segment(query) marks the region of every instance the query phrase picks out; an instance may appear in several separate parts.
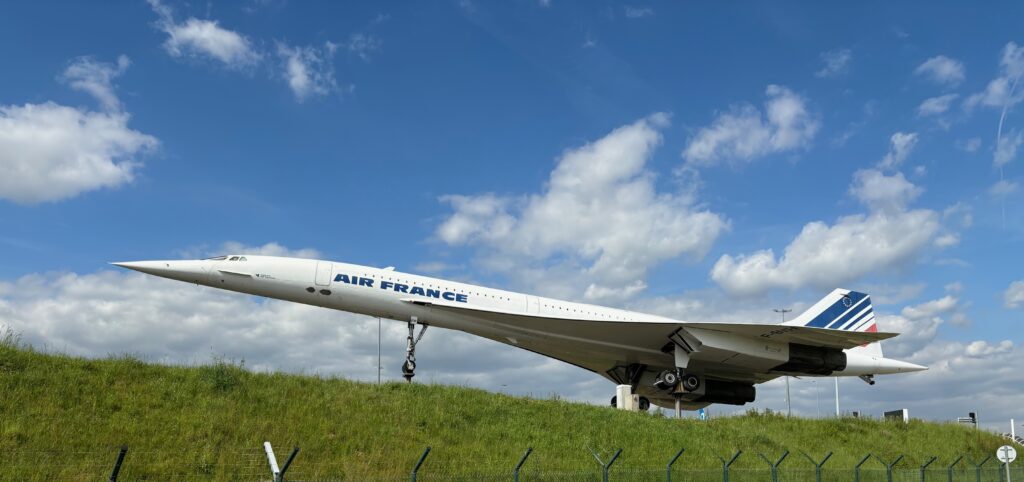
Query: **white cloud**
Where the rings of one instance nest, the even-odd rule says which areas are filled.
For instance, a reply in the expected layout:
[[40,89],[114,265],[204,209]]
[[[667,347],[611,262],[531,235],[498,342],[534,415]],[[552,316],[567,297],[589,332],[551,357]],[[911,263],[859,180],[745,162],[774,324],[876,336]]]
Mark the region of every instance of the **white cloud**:
[[120,110],[120,104],[110,81],[128,67],[128,59],[122,56],[117,67],[84,58],[74,61],[62,77],[73,87],[87,92],[96,97],[106,111],[96,112],[47,102],[42,104],[0,105],[0,173],[0,197],[25,204],[56,201],[97,189],[115,187],[131,182],[139,164],[135,157],[159,144],[157,139],[127,127],[131,116]]
[[819,128],[819,122],[808,111],[805,99],[784,87],[770,84],[766,90],[767,99],[764,114],[752,105],[733,107],[729,112],[719,114],[709,127],[701,128],[691,140],[682,154],[688,163],[695,165],[712,165],[720,161],[749,160],[769,154],[807,148]]
[[964,106],[969,109],[980,105],[990,107],[1003,108],[1012,106],[1024,99],[1019,92],[1014,90],[1016,82],[1024,71],[1024,47],[1019,47],[1015,42],[1010,42],[1004,47],[1000,65],[1000,74],[988,84],[985,90],[970,96],[965,101]]
[[918,137],[917,133],[909,133],[897,132],[892,135],[890,139],[891,144],[890,149],[880,162],[880,167],[890,169],[895,168],[902,164],[907,158],[917,143]]
[[857,171],[850,193],[870,208],[870,214],[841,217],[833,226],[819,221],[808,223],[785,249],[783,255],[777,258],[771,248],[744,255],[723,255],[711,269],[711,279],[731,294],[742,296],[758,295],[777,288],[796,289],[809,286],[824,290],[836,288],[870,274],[890,270],[908,262],[932,241],[940,227],[938,213],[930,210],[906,210],[906,205],[921,193],[920,189],[907,181],[901,173],[889,177],[876,170]]
[[943,248],[955,246],[959,244],[960,238],[958,234],[954,233],[947,233],[940,236],[935,239],[934,244],[936,247]]
[[962,63],[954,59],[941,55],[930,58],[924,62],[915,69],[915,74],[925,76],[936,83],[951,86],[955,86],[961,83],[965,78],[965,70]]
[[824,78],[835,77],[845,73],[848,69],[849,63],[852,57],[852,52],[848,49],[836,49],[821,54],[822,68],[815,73],[815,77]]
[[989,188],[989,193],[993,196],[999,197],[1002,196],[1006,196],[1016,191],[1019,186],[1018,183],[1007,180],[1000,180]]
[[786,248],[782,256],[777,258],[770,249],[739,256],[723,255],[712,268],[711,278],[729,293],[745,296],[757,295],[776,288],[796,289],[809,286],[824,290],[839,287],[869,274],[888,270],[906,263],[930,242],[939,227],[936,213],[927,209],[890,214],[883,212],[842,217],[832,226],[819,221],[808,223]]
[[221,27],[216,20],[207,20],[190,17],[181,24],[174,21],[171,9],[157,0],[148,0],[151,7],[160,17],[157,26],[169,36],[163,46],[172,57],[212,58],[231,68],[243,68],[250,67],[258,63],[262,57],[247,37],[234,31]]
[[283,63],[284,76],[296,99],[300,102],[314,96],[322,96],[338,90],[338,86],[334,76],[333,59],[337,46],[328,41],[321,50],[312,46],[302,47],[291,47],[282,43],[278,43],[277,52]]
[[956,143],[956,147],[970,153],[976,152],[981,146],[982,142],[979,137],[974,137],[968,139],[964,141],[958,140]]
[[[504,198],[489,194],[473,196],[447,196],[441,199],[452,205],[455,212],[437,227],[436,237],[449,245],[478,245],[483,260],[490,268],[518,278],[521,283],[531,284],[539,273],[593,281],[585,292],[564,293],[569,296],[590,295],[590,299],[621,299],[636,294],[648,269],[658,263],[684,255],[701,258],[728,225],[722,217],[696,206],[692,193],[657,192],[653,174],[644,169],[662,139],[659,129],[668,125],[668,116],[656,114],[615,130],[595,142],[563,152],[542,192],[519,198]],[[549,287],[556,283],[538,283]]]
[[1024,280],[1012,282],[1003,294],[1004,300],[1004,305],[1008,308],[1017,308],[1024,304]]
[[949,110],[952,103],[958,96],[957,94],[948,94],[930,98],[923,101],[918,108],[918,115],[922,117],[929,116],[933,116],[944,113]]
[[369,60],[370,56],[381,49],[383,42],[375,35],[364,33],[352,33],[346,46],[347,50],[365,60]]
[[852,195],[864,204],[875,210],[891,212],[903,211],[909,203],[916,199],[924,190],[907,181],[903,174],[898,172],[890,177],[878,170],[872,169],[858,170],[854,175],[854,181],[849,190]]
[[116,65],[96,61],[89,57],[81,57],[73,61],[62,75],[62,79],[75,89],[88,93],[97,99],[106,111],[121,111],[121,104],[114,90],[113,79],[124,73],[130,65],[130,59],[126,56],[122,55],[118,57]]
[[1011,162],[1016,158],[1017,150],[1024,141],[1024,131],[1016,130],[1011,130],[1008,134],[999,136],[993,158],[993,162],[996,167],[1001,167]]
[[624,11],[626,18],[641,18],[653,16],[654,12],[653,8],[645,7],[625,6]]

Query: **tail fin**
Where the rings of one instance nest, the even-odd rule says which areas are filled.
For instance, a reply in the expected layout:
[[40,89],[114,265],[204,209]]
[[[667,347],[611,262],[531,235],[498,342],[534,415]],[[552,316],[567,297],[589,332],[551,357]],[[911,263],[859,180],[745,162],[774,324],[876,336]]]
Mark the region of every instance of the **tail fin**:
[[[859,292],[843,289],[836,289],[793,320],[784,323],[784,325],[805,326],[838,330],[864,332],[874,332],[878,331],[869,295]],[[853,350],[864,350],[872,355],[882,356],[881,347],[878,343],[872,343]]]

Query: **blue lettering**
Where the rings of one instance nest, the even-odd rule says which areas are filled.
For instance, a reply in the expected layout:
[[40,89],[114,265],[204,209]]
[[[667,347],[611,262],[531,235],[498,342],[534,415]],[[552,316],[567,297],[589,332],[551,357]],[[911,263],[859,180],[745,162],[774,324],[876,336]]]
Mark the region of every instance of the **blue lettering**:
[[409,287],[408,285],[402,284],[395,284],[394,289],[397,293],[398,292],[406,293]]
[[360,278],[359,281],[359,286],[373,287],[373,280],[368,278]]
[[348,284],[350,283],[349,277],[346,275],[342,274],[338,274],[334,279],[335,282],[342,282]]
[[444,292],[442,295],[443,299],[450,301],[455,301],[456,297],[455,293],[449,292]]
[[430,297],[439,298],[440,298],[440,294],[441,292],[439,290],[429,289],[429,287],[426,291],[426,296]]
[[383,281],[382,279],[380,286],[381,289],[386,289],[384,290],[390,289],[393,285],[393,283],[389,281]]
[[468,295],[464,294],[459,294],[457,295],[456,296],[456,301],[466,303],[468,302]]
[[424,290],[420,287],[419,286],[415,286],[410,289],[410,294],[416,295],[425,296]]

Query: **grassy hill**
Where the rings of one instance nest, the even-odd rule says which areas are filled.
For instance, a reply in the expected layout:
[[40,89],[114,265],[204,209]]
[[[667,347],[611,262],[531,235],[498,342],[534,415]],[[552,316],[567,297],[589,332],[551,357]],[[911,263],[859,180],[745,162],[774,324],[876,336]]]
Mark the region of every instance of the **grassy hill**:
[[[687,450],[677,464],[679,471],[702,469],[703,480],[722,480],[719,456],[727,458],[742,449],[732,480],[766,480],[765,463],[755,453],[775,458],[786,449],[794,453],[781,465],[793,474],[788,480],[812,480],[812,466],[798,451],[817,457],[836,451],[825,467],[833,480],[852,480],[852,466],[869,452],[889,461],[902,453],[906,458],[901,467],[915,467],[935,455],[941,468],[960,453],[979,460],[1003,443],[996,435],[955,425],[913,421],[909,424],[853,419],[808,420],[761,414],[716,419],[706,422],[674,419],[555,400],[528,399],[451,386],[395,383],[377,385],[315,376],[255,373],[219,360],[206,366],[182,367],[148,364],[126,355],[97,361],[42,353],[18,344],[9,335],[0,345],[0,480],[106,480],[119,446],[130,447],[121,480],[268,480],[262,442],[272,441],[282,464],[293,444],[302,448],[289,474],[291,480],[358,480],[406,477],[426,445],[434,448],[422,469],[420,481],[443,475],[481,481],[489,473],[504,481],[526,447],[534,447],[523,480],[551,480],[577,473],[581,480],[594,480],[598,467],[588,447],[608,458],[617,447],[625,450],[611,473],[620,480],[640,480],[644,469],[650,481],[663,477],[665,464],[681,447]],[[864,466],[877,469],[883,465],[874,459]]]

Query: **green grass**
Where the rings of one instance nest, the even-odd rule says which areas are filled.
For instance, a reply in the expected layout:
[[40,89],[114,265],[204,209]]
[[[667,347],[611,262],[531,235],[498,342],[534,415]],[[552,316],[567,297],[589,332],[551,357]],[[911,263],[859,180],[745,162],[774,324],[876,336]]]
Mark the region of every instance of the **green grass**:
[[[124,356],[93,360],[37,352],[9,334],[0,341],[0,459],[6,460],[0,480],[105,480],[120,445],[129,447],[122,480],[267,480],[267,472],[261,446],[264,440],[272,441],[282,464],[293,444],[302,447],[292,469],[293,480],[327,477],[348,480],[406,477],[426,445],[434,448],[422,469],[424,475],[506,474],[528,446],[535,449],[526,466],[532,474],[596,470],[590,447],[607,457],[617,448],[625,449],[614,469],[624,475],[641,468],[653,468],[653,479],[681,446],[687,451],[677,464],[680,469],[708,468],[708,477],[721,477],[718,456],[727,457],[737,450],[745,451],[734,467],[763,469],[766,465],[755,453],[776,457],[786,449],[794,452],[782,467],[804,470],[812,467],[799,450],[818,458],[835,451],[826,467],[848,474],[835,480],[852,480],[850,468],[868,452],[889,460],[901,454],[906,457],[905,467],[915,467],[931,456],[939,456],[939,468],[961,453],[977,460],[993,452],[1003,441],[992,434],[955,425],[914,421],[908,424],[850,418],[811,420],[763,414],[719,418],[708,421],[680,420],[556,400],[527,399],[454,386],[394,383],[378,385],[317,376],[251,372],[238,365],[219,359],[206,366],[163,366]],[[882,467],[875,460],[864,467]]]

